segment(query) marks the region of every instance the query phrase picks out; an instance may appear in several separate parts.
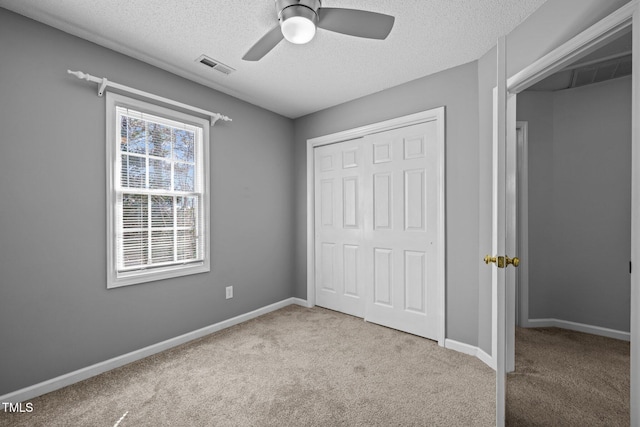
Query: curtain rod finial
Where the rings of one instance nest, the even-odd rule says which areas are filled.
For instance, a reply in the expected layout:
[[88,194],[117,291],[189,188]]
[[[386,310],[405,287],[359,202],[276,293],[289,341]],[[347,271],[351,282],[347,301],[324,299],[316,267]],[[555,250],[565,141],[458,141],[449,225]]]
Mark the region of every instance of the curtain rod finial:
[[67,70],[68,74],[71,74],[75,76],[80,79],[84,79],[88,80],[88,75],[84,73],[81,71],[75,71]]
[[224,115],[217,113],[213,115],[211,115],[210,119],[211,126],[214,126],[217,121],[219,120],[228,121],[232,121],[232,119]]

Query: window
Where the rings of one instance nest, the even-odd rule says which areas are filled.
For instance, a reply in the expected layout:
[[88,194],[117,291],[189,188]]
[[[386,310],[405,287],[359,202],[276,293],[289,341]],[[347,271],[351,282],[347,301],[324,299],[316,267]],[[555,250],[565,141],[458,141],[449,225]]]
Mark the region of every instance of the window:
[[209,231],[208,166],[209,124],[206,120],[115,94],[107,93],[107,216],[108,268],[107,287],[111,288],[209,271],[208,235]]

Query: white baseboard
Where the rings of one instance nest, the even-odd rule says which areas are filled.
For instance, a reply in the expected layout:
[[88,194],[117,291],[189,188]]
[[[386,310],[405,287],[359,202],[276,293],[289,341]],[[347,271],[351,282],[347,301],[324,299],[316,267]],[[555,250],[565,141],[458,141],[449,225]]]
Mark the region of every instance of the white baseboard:
[[92,377],[116,368],[191,341],[232,326],[239,324],[268,313],[294,304],[309,308],[307,301],[297,298],[289,298],[281,301],[206,327],[140,349],[54,378],[7,394],[0,397],[0,402],[7,402],[16,403],[25,401]]
[[526,327],[534,328],[539,327],[556,327],[581,332],[627,341],[630,341],[630,333],[607,328],[579,323],[552,318],[547,318],[545,319],[528,319]]
[[491,368],[495,370],[496,368],[494,359],[484,351],[478,347],[463,343],[450,339],[445,339],[445,348],[453,350],[476,357]]
[[313,305],[309,304],[307,300],[305,300],[298,298],[290,298],[292,301],[292,303],[306,308],[311,308],[312,306]]
[[494,358],[490,355],[478,347],[476,357],[486,364],[488,366],[494,370],[496,370],[496,363]]
[[[626,341],[630,341],[630,333],[616,330],[557,319],[550,318],[548,319],[529,319],[526,327],[555,327],[618,339]],[[453,350],[476,357],[494,370],[496,369],[496,363],[494,358],[483,350],[478,347],[463,343],[450,339],[445,339],[445,348]]]
[[469,355],[476,356],[478,349],[477,347],[446,338],[445,341],[445,348],[457,351]]

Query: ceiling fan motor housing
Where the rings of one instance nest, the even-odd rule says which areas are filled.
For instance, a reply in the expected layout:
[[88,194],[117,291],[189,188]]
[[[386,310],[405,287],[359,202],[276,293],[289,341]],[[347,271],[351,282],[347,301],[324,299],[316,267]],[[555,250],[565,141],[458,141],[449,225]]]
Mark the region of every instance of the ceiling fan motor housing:
[[318,22],[318,10],[321,6],[321,0],[275,0],[276,8],[278,15],[278,19],[281,25],[286,20],[294,16],[298,16],[306,18],[313,22],[316,26]]

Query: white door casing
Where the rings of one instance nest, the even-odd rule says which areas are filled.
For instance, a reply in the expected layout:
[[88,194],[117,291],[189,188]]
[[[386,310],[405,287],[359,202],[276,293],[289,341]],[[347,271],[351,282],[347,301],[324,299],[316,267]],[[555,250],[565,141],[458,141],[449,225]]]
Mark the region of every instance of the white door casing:
[[525,328],[528,324],[528,267],[530,261],[528,247],[528,148],[528,122],[519,120],[516,124],[517,158],[517,192],[518,201],[517,199],[518,237],[517,242],[520,261],[517,273],[516,302],[515,313],[516,317],[515,324]]
[[[347,300],[353,307],[355,298],[336,297],[327,288],[323,293],[323,280],[322,251],[329,252],[333,250],[328,246],[323,247],[319,242],[329,236],[329,232],[317,234],[316,223],[323,213],[317,205],[321,203],[321,176],[328,180],[327,171],[321,172],[319,163],[322,156],[340,157],[337,153],[354,149],[360,153],[359,145],[371,148],[362,152],[367,172],[355,184],[356,166],[345,172],[335,172],[334,178],[343,180],[336,193],[332,194],[332,200],[341,199],[344,207],[345,193],[348,200],[354,188],[358,188],[358,206],[362,207],[355,217],[362,218],[365,229],[363,243],[369,250],[361,251],[362,245],[344,240],[341,245],[347,245],[347,251],[338,247],[334,255],[324,255],[333,259],[340,277],[355,277],[353,273],[344,273],[345,258],[363,260],[355,270],[365,278],[364,292],[369,301],[374,301],[374,287],[375,258],[377,253],[379,278],[383,277],[385,256],[390,262],[391,274],[400,273],[401,280],[394,279],[394,286],[388,289],[394,301],[403,301],[402,307],[408,307],[407,316],[416,318],[405,323],[422,323],[431,325],[408,331],[435,339],[443,346],[445,335],[445,266],[444,167],[444,107],[430,110],[308,140],[307,145],[307,205],[308,209],[307,234],[307,301],[310,307],[317,303],[347,312],[339,307]],[[403,228],[406,220],[414,240],[427,242],[425,246],[410,246],[399,251],[387,243],[374,245],[372,239],[383,230],[385,221],[393,221],[396,217],[400,219]],[[383,169],[396,162],[381,161],[386,155],[385,143],[374,135],[404,127],[413,131],[398,147],[393,143],[388,154],[402,163],[409,160],[407,172],[403,171],[399,182],[393,174],[398,172]],[[418,213],[415,209],[407,218],[402,212],[398,217],[397,208],[405,201],[404,190],[392,190],[397,182],[404,186],[405,179],[409,184],[407,191],[416,191],[416,185],[431,189],[431,193],[420,195],[418,205],[430,210]],[[407,304],[403,283],[405,269],[409,271],[410,283],[422,284],[410,288],[411,302]],[[389,208],[390,218],[385,219],[383,197],[385,191],[393,197]],[[427,221],[435,218],[432,239],[423,231],[427,226]],[[417,139],[414,126],[423,123],[427,132]],[[377,219],[373,204],[376,181],[379,201]],[[432,159],[422,158],[431,166],[416,167],[423,153]],[[367,187],[370,195],[369,209],[365,208]],[[345,218],[345,213],[332,213],[332,217]],[[373,234],[373,225],[378,223],[378,231]],[[377,319],[381,324],[385,315],[381,315]],[[352,229],[354,237],[361,231]],[[427,176],[430,172],[432,180],[428,183]],[[378,145],[377,154],[374,150],[374,143]],[[392,185],[386,191],[385,184]],[[336,283],[346,282],[339,278]],[[367,276],[371,285],[366,285]],[[325,193],[329,186],[325,182]],[[434,205],[427,206],[432,200]],[[352,307],[353,312],[360,310]],[[367,234],[367,225],[371,231]],[[433,282],[427,284],[427,278]],[[378,291],[385,289],[379,286]]]

